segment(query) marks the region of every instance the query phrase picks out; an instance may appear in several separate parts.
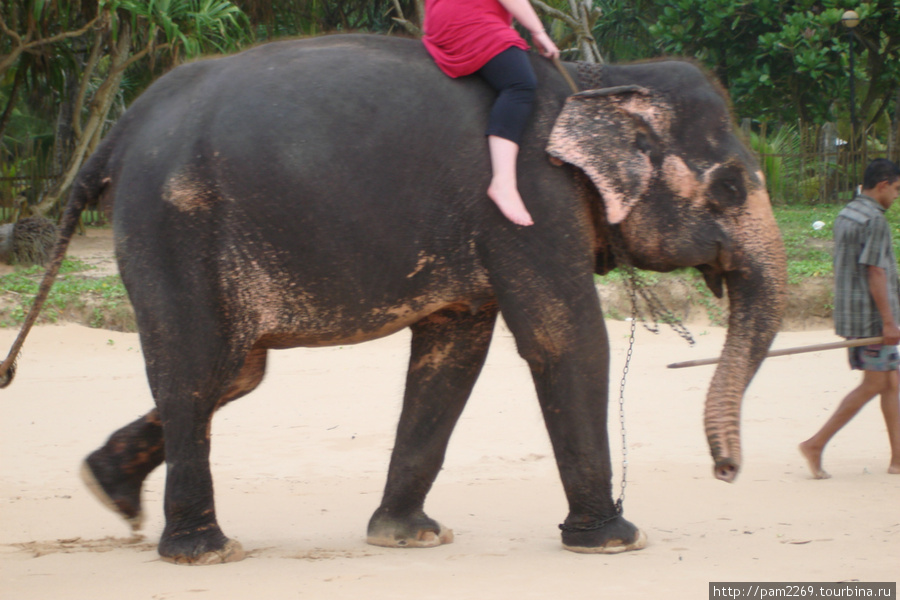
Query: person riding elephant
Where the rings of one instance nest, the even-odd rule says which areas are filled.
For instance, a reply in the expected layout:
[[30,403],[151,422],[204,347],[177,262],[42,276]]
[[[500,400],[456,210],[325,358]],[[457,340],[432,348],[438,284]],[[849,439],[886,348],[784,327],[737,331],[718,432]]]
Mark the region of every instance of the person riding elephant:
[[559,59],[559,50],[548,35],[528,0],[427,0],[425,5],[424,36],[422,41],[436,63],[446,75],[454,78],[477,73],[499,94],[491,109],[486,133],[488,140],[493,175],[487,194],[507,218],[518,225],[527,226],[534,223],[517,189],[516,165],[520,142],[532,110],[535,96],[536,78],[527,55],[528,45],[511,26],[513,17],[531,32],[534,41],[544,58]]

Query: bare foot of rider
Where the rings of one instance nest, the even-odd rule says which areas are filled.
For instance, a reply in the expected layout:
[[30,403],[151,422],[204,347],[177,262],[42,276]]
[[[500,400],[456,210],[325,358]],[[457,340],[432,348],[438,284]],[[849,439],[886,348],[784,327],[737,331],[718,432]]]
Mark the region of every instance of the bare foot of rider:
[[521,226],[529,226],[534,224],[533,220],[523,202],[515,184],[511,184],[493,181],[488,190],[489,196],[508,219],[514,223]]
[[822,469],[821,461],[823,448],[817,447],[809,441],[799,444],[799,450],[806,460],[814,479],[827,479],[832,476]]
[[516,164],[519,147],[515,142],[491,134],[488,138],[492,169],[492,179],[488,189],[488,195],[509,220],[521,226],[528,226],[533,225],[533,221],[519,193],[517,186]]

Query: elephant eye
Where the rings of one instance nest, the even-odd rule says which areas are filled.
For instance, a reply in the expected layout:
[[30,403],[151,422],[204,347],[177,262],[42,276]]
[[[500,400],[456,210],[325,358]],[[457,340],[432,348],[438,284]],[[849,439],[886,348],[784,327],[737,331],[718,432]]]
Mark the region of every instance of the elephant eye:
[[650,154],[652,148],[652,144],[648,135],[644,131],[640,131],[636,134],[635,145],[639,151],[645,154]]
[[738,171],[731,167],[725,167],[714,175],[715,178],[709,189],[709,200],[712,206],[720,210],[724,210],[728,208],[742,205],[745,201],[746,195],[743,179]]

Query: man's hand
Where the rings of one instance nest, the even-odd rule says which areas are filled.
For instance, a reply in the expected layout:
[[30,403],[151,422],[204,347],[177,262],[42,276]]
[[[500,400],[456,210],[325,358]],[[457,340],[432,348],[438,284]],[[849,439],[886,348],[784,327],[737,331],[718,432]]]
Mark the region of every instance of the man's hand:
[[897,345],[900,341],[900,327],[893,323],[883,325],[883,332],[884,344],[889,345]]
[[900,330],[891,311],[888,296],[887,276],[884,269],[875,266],[869,265],[867,269],[868,280],[870,293],[882,318],[883,326],[882,336],[884,337],[884,344],[889,345],[897,345],[900,341]]

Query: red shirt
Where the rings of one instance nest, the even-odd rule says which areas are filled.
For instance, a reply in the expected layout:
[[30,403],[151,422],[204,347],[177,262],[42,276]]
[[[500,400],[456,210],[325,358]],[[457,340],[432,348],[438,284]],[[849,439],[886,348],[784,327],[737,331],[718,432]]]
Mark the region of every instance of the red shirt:
[[474,73],[499,53],[513,46],[526,50],[530,47],[511,26],[513,16],[496,0],[426,0],[423,44],[442,71],[450,77],[458,77]]

